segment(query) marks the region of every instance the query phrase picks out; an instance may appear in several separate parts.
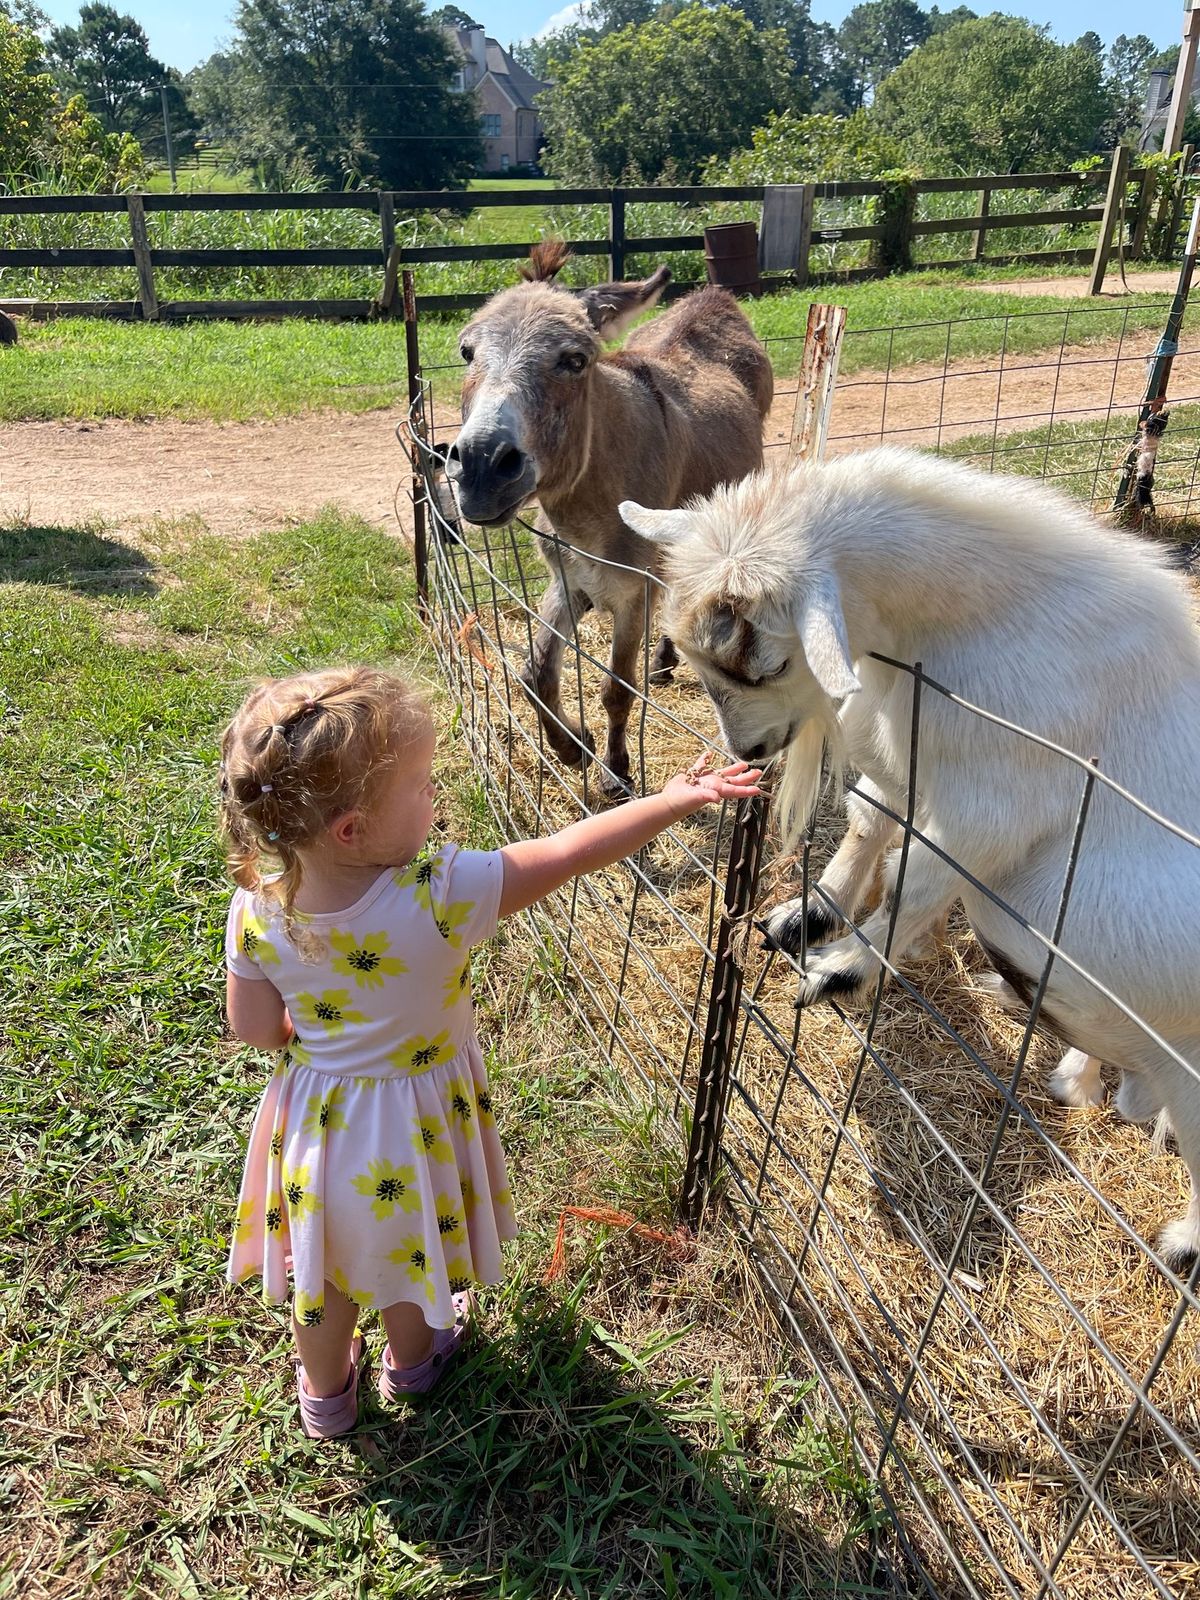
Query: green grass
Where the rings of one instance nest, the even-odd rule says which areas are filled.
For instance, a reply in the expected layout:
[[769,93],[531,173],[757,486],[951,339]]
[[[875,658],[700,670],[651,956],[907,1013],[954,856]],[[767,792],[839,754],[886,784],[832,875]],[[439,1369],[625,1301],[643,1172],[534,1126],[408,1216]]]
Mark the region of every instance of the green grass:
[[[260,188],[249,170],[230,172],[208,164],[197,168],[182,166],[177,169],[175,191],[182,194],[203,193],[251,193]],[[172,193],[169,169],[158,169],[150,175],[144,185],[146,192],[160,194]]]
[[[96,319],[62,319],[49,323],[23,322],[21,343],[4,351],[4,382],[0,389],[0,420],[156,416],[248,421],[323,408],[354,412],[406,402],[404,335],[401,323],[326,324],[299,319],[276,323],[127,324]],[[916,275],[782,294],[743,303],[750,320],[769,346],[777,374],[788,378],[798,368],[809,301],[817,295],[848,307],[848,330],[839,371],[846,375],[891,365],[998,354],[1002,347],[1010,354],[1113,339],[1126,327],[1149,331],[1160,329],[1169,296],[1137,295],[1136,302],[1151,309],[1131,312],[1121,303],[989,292],[947,275]],[[456,339],[466,315],[423,320],[420,347],[439,399],[453,403],[462,377]],[[894,337],[867,330],[905,325]],[[948,336],[945,322],[961,319]]]
[[[222,1035],[220,942],[227,891],[212,831],[216,731],[254,676],[345,658],[427,663],[404,549],[375,529],[330,511],[302,528],[226,542],[193,525],[162,525],[148,544],[93,529],[12,527],[0,535],[0,925],[7,971],[0,1062],[0,1260],[5,1424],[0,1437],[7,1534],[0,1547],[0,1595],[275,1600],[290,1597],[788,1596],[869,1594],[877,1509],[839,1436],[800,1421],[804,1387],[788,1376],[781,1342],[747,1298],[736,1249],[718,1227],[692,1266],[676,1267],[621,1240],[573,1243],[566,1289],[539,1286],[560,1206],[571,1201],[633,1206],[651,1223],[669,1220],[680,1152],[575,1040],[540,944],[517,922],[477,955],[477,994],[523,1226],[504,1289],[484,1296],[485,1337],[435,1401],[389,1415],[371,1398],[356,1442],[314,1446],[297,1433],[284,1317],[220,1281],[246,1137],[268,1064]],[[487,843],[476,780],[452,743],[445,823]]]

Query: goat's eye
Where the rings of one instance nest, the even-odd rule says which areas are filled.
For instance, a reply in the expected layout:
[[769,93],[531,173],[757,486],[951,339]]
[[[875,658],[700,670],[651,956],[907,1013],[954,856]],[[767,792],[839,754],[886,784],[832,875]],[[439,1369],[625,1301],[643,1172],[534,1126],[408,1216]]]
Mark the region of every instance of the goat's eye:
[[785,659],[783,663],[774,671],[767,675],[767,681],[778,678],[785,674],[790,666],[790,659]]
[[460,348],[461,359],[469,365],[474,360],[475,352],[474,346],[467,344],[463,344]]
[[581,352],[565,352],[559,359],[559,366],[568,371],[575,374],[581,373],[587,363],[587,356]]

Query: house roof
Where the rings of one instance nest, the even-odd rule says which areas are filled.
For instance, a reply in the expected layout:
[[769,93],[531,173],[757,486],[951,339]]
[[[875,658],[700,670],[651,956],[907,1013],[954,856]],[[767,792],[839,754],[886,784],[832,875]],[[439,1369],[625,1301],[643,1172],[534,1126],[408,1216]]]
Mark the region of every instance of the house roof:
[[519,108],[534,109],[534,97],[549,88],[549,84],[537,79],[523,67],[491,37],[486,37],[486,56],[488,72],[507,97]]

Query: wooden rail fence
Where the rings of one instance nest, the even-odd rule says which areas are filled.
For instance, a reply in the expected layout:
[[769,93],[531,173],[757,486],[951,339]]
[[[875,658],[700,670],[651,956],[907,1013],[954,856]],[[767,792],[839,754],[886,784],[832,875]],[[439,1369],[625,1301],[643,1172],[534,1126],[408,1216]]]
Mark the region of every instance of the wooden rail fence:
[[[83,315],[150,320],[302,316],[362,318],[399,312],[397,287],[400,270],[435,263],[522,259],[532,243],[398,245],[397,212],[458,212],[514,206],[602,205],[610,211],[607,237],[570,241],[576,256],[605,256],[610,277],[624,277],[627,256],[702,250],[703,232],[630,238],[626,229],[627,207],[638,203],[667,202],[695,205],[726,201],[761,203],[767,190],[761,185],[476,191],[356,191],[340,193],[171,194],[0,196],[0,217],[125,212],[129,217],[130,247],[0,248],[0,269],[129,267],[137,272],[136,300],[33,300],[5,298],[0,277],[0,307],[34,316]],[[966,264],[1092,262],[1095,293],[1120,229],[1126,256],[1137,259],[1147,238],[1155,190],[1149,171],[1129,169],[1128,152],[1118,149],[1110,166],[1093,171],[919,179],[912,185],[903,206],[880,222],[840,227],[814,225],[815,204],[824,200],[881,197],[890,186],[869,180],[805,184],[804,225],[793,272],[763,278],[767,288],[852,280],[914,268],[929,270]],[[146,218],[154,212],[315,211],[343,209],[373,212],[379,217],[379,244],[360,248],[163,248],[150,243]],[[158,268],[289,267],[374,267],[382,273],[380,293],[372,298],[163,300],[155,287]],[[987,236],[998,230],[1042,225],[1100,223],[1096,248],[986,255]],[[869,266],[825,274],[810,271],[810,252],[815,245],[870,240],[873,256]],[[996,192],[1067,189],[1080,204],[1028,212],[994,212],[990,205]],[[917,217],[920,198],[947,192],[977,192],[980,211],[971,217]],[[912,243],[918,236],[969,234],[966,256],[913,264]],[[420,313],[474,308],[488,297],[478,293],[419,295]],[[1104,185],[1107,199],[1088,199]]]

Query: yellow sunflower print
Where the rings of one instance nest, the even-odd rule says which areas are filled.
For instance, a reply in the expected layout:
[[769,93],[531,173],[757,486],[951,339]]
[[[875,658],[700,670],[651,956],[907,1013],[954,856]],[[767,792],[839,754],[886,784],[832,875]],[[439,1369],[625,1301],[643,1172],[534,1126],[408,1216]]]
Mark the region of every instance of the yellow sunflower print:
[[246,908],[243,912],[238,942],[243,954],[260,965],[278,965],[280,960],[279,954],[267,937],[267,922],[253,913],[250,909]]
[[359,941],[352,934],[335,931],[329,934],[330,944],[340,953],[331,961],[332,969],[338,973],[354,979],[357,986],[368,988],[383,988],[385,975],[398,975],[407,972],[408,968],[401,960],[386,953],[391,945],[385,931],[366,935]]
[[324,1208],[319,1196],[308,1189],[310,1178],[308,1164],[291,1169],[284,1167],[282,1189],[289,1220],[299,1219]]
[[469,991],[470,979],[470,966],[469,959],[465,959],[460,967],[445,980],[443,986],[445,997],[442,1008],[448,1009],[458,1004]]
[[324,1305],[323,1296],[310,1297],[302,1292],[296,1292],[293,1311],[296,1322],[302,1326],[318,1326],[324,1321]]
[[297,1033],[294,1033],[284,1052],[284,1063],[286,1067],[301,1066],[309,1066],[312,1062],[311,1054]]
[[334,1269],[332,1279],[336,1287],[349,1299],[361,1308],[368,1308],[372,1306],[374,1297],[373,1292],[360,1289],[351,1288],[344,1272],[340,1269]]
[[398,1166],[383,1158],[368,1162],[368,1171],[352,1179],[354,1188],[361,1194],[372,1196],[372,1212],[379,1221],[387,1221],[398,1207],[409,1214],[421,1209],[420,1196],[415,1184],[415,1169],[412,1165]]
[[434,920],[439,933],[453,949],[461,948],[462,938],[459,930],[466,921],[474,908],[474,902],[457,902],[446,906],[434,908]]
[[436,1297],[436,1290],[430,1278],[428,1259],[423,1238],[415,1235],[404,1240],[401,1246],[389,1253],[388,1259],[394,1264],[404,1267],[408,1276],[413,1283],[421,1285],[427,1298],[431,1303]]
[[451,1293],[460,1293],[470,1289],[476,1280],[469,1264],[460,1257],[446,1262],[447,1274]]
[[237,1210],[234,1234],[236,1242],[243,1243],[249,1239],[252,1229],[253,1202],[249,1200],[239,1202]]
[[450,1080],[447,1086],[448,1103],[447,1110],[447,1119],[450,1126],[458,1128],[468,1141],[475,1136],[475,1103],[474,1096],[463,1079],[457,1077]]
[[395,875],[395,883],[402,888],[413,888],[415,902],[427,909],[433,909],[433,896],[439,879],[445,874],[445,862],[441,856],[424,854],[418,856],[408,867]]
[[336,1035],[342,1032],[347,1023],[360,1023],[370,1021],[368,1016],[351,1008],[348,1004],[350,996],[347,989],[324,990],[319,996],[305,992],[296,996],[296,1007],[305,1023],[311,1025],[320,1025],[328,1035]]
[[494,1103],[490,1091],[486,1089],[476,1089],[476,1102],[480,1124],[486,1127],[495,1127]]
[[345,1086],[338,1083],[326,1094],[318,1094],[309,1097],[306,1104],[306,1114],[301,1126],[302,1132],[311,1135],[318,1134],[323,1136],[327,1131],[343,1131],[347,1126],[342,1107],[346,1092]]
[[462,1239],[464,1232],[463,1217],[456,1202],[444,1193],[437,1196],[436,1205],[436,1215],[439,1234],[444,1241],[457,1242]]
[[405,1072],[419,1072],[453,1059],[457,1047],[451,1042],[447,1030],[443,1031],[432,1038],[416,1036],[407,1040],[387,1056],[387,1061]]
[[422,1117],[413,1131],[412,1142],[417,1153],[436,1162],[449,1163],[453,1161],[453,1152],[446,1136],[446,1132],[442,1119],[435,1117]]

